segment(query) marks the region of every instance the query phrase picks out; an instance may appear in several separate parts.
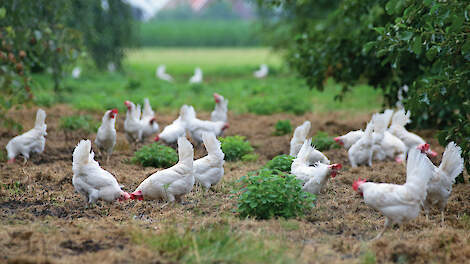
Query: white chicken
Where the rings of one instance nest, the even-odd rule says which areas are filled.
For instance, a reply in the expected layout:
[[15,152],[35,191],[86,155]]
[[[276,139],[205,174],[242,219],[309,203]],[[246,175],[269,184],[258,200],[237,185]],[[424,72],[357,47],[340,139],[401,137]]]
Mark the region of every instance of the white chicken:
[[194,157],[193,147],[186,137],[178,137],[178,150],[179,160],[177,164],[169,168],[157,172],[151,175],[141,183],[133,193],[131,193],[131,199],[145,200],[158,200],[162,199],[172,203],[176,201],[181,202],[183,196],[192,190],[195,182],[193,167],[193,155]]
[[115,126],[116,116],[119,110],[113,109],[105,112],[105,113],[102,119],[102,123],[99,128],[96,136],[95,143],[101,153],[106,153],[106,162],[108,162],[111,155],[114,147],[116,143],[116,131]]
[[90,204],[94,203],[98,200],[103,200],[108,202],[117,201],[115,200],[122,201],[129,199],[130,195],[126,192],[121,190],[121,188],[114,176],[110,173],[100,167],[98,162],[94,161],[94,154],[91,150],[91,144],[90,140],[81,140],[73,152],[73,175],[72,182],[74,187],[77,192],[84,196],[86,201]]
[[142,131],[141,136],[142,140],[144,140],[148,137],[158,132],[159,130],[159,126],[156,120],[154,112],[152,109],[149,101],[147,97],[144,100],[144,105],[140,122],[142,127]]
[[379,239],[391,224],[400,224],[405,221],[413,220],[419,215],[421,204],[426,200],[426,189],[433,172],[433,165],[429,159],[415,148],[410,151],[408,157],[406,183],[402,185],[383,183],[374,183],[359,179],[353,183],[353,189],[364,197],[365,204],[381,212],[385,217],[385,224],[383,230],[377,235],[375,239]]
[[314,166],[310,166],[310,160],[311,152],[313,149],[311,146],[311,140],[305,140],[305,141],[300,150],[297,157],[294,160],[291,167],[291,173],[298,179],[302,182],[303,186],[303,190],[313,194],[318,194],[322,189],[328,180],[328,176],[331,176],[333,179],[337,174],[338,170],[342,168],[341,164],[334,164],[330,165],[322,163],[319,161],[316,162]]
[[196,143],[200,144],[202,141],[202,134],[205,132],[209,132],[213,133],[217,136],[220,136],[223,132],[223,131],[229,127],[227,123],[222,121],[212,122],[214,121],[201,120],[196,117],[196,112],[192,106],[188,106],[183,112],[182,119],[184,123],[186,128],[190,133],[191,137]]
[[373,150],[373,123],[369,122],[364,133],[358,141],[352,145],[348,151],[348,155],[351,165],[353,168],[363,164],[367,164],[368,166],[372,166]]
[[167,73],[166,72],[166,67],[165,65],[161,65],[157,67],[156,72],[156,77],[162,80],[170,82],[173,82],[173,80],[172,76]]
[[[433,206],[437,206],[441,212],[441,221],[444,222],[444,213],[447,203],[447,201],[451,194],[452,190],[452,186],[455,182],[456,177],[463,171],[464,161],[461,155],[461,148],[453,142],[450,142],[445,149],[441,163],[439,167],[434,167],[434,171],[427,188],[427,196],[423,206],[426,215],[429,215],[429,209]],[[429,149],[429,144],[418,146],[424,154]]]
[[136,142],[140,142],[142,139],[142,124],[140,121],[141,112],[140,105],[136,107],[134,103],[129,101],[125,101],[124,104],[125,104],[127,108],[126,117],[124,124],[124,129],[126,137],[130,144],[131,143]]
[[212,186],[218,183],[222,178],[224,174],[224,154],[221,149],[221,143],[217,139],[213,133],[203,133],[202,137],[205,146],[208,153],[206,156],[194,161],[194,173],[197,184],[198,182],[206,191]]
[[214,122],[218,121],[227,122],[228,100],[225,99],[222,95],[215,93],[213,94],[216,105],[214,109],[211,114],[211,121],[215,121]]
[[35,126],[30,130],[26,132],[11,139],[6,146],[7,153],[8,159],[8,163],[13,163],[16,157],[20,154],[24,157],[24,164],[29,159],[31,154],[37,153],[41,153],[44,151],[46,139],[45,140],[47,126],[45,123],[46,114],[44,110],[38,108],[36,115]]
[[198,67],[196,67],[194,73],[194,75],[190,78],[189,83],[194,84],[198,83],[202,83],[203,79],[203,74],[202,70]]
[[187,105],[183,105],[180,109],[180,113],[178,118],[175,120],[169,125],[165,127],[161,133],[156,136],[154,140],[156,141],[160,141],[160,140],[166,143],[167,144],[172,144],[176,143],[177,139],[180,137],[185,135],[185,125],[182,119],[182,115],[186,110],[188,106]]
[[363,130],[357,130],[355,131],[351,131],[346,134],[342,136],[335,137],[334,139],[338,144],[342,146],[347,150],[349,150],[351,146],[355,143],[363,136],[364,132]]
[[[405,110],[400,110],[394,113],[392,120],[392,123],[388,131],[392,134],[400,139],[406,146],[408,151],[418,146],[426,143],[421,137],[417,135],[406,130],[405,125],[410,122],[410,114],[409,110],[405,115]],[[428,148],[427,154],[432,157],[438,156],[436,152]]]
[[268,74],[269,70],[267,65],[265,64],[261,64],[260,67],[261,68],[253,73],[255,77],[261,79],[261,78],[265,78]]
[[298,126],[295,130],[292,138],[290,142],[290,156],[296,157],[306,139],[311,127],[311,125],[310,121],[305,121],[302,125]]

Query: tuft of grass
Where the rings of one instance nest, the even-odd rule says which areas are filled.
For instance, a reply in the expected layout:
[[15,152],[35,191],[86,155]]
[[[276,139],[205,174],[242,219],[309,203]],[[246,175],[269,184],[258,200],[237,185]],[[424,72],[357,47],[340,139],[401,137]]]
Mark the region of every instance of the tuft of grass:
[[327,133],[322,131],[318,131],[312,138],[312,146],[313,144],[317,150],[322,151],[331,149],[336,148],[340,148],[340,146],[334,141],[333,137],[330,137]]
[[376,257],[375,253],[369,250],[367,250],[361,257],[361,264],[374,264],[378,261],[376,261]]
[[225,156],[225,161],[236,161],[241,160],[245,156],[245,161],[249,161],[251,159],[255,158],[255,156],[247,156],[248,154],[252,154],[253,150],[252,146],[251,146],[250,142],[245,140],[245,137],[236,135],[237,136],[230,136],[223,138],[219,138],[221,144],[221,148]]
[[139,164],[145,167],[150,166],[160,168],[167,168],[172,166],[178,162],[178,156],[176,152],[173,148],[157,143],[151,143],[153,144],[144,146],[135,152],[134,156],[131,160],[131,162]]
[[264,167],[265,168],[273,170],[281,170],[279,171],[290,173],[292,164],[294,159],[295,158],[289,155],[283,154],[275,157],[272,160],[268,161]]
[[8,191],[12,194],[20,194],[26,191],[26,185],[18,181],[15,182],[7,184],[1,184],[0,187],[2,189],[4,189]]
[[279,136],[288,134],[292,132],[292,126],[290,120],[279,120],[275,125],[275,130],[273,134]]
[[61,117],[60,121],[60,127],[62,130],[69,131],[76,131],[78,130],[90,133],[95,132],[97,131],[99,127],[99,123],[95,121],[94,121],[92,117],[88,115],[74,115],[70,116],[67,116]]
[[246,154],[241,157],[241,161],[246,162],[253,162],[258,160],[259,156],[258,154],[254,153],[248,153],[250,154]]

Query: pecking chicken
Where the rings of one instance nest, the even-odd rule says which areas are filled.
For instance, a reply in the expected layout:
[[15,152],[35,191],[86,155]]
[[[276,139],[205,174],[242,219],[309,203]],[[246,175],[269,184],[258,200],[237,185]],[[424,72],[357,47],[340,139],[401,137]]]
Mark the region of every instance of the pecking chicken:
[[166,72],[166,67],[165,65],[161,65],[157,67],[156,72],[156,77],[162,80],[170,82],[173,82],[173,80],[172,76],[167,73]]
[[6,146],[7,153],[8,159],[8,163],[13,163],[16,157],[20,154],[24,157],[24,163],[26,163],[32,153],[41,153],[44,151],[46,139],[47,131],[46,133],[47,126],[45,123],[46,114],[44,110],[38,108],[36,115],[36,119],[34,128],[21,135],[19,135],[10,140]]
[[105,113],[102,119],[102,123],[99,128],[96,136],[95,143],[101,153],[106,153],[106,162],[108,162],[111,155],[114,147],[116,143],[116,131],[115,126],[116,116],[119,110],[113,109],[105,112]]
[[254,77],[261,79],[261,78],[265,78],[268,74],[269,70],[267,65],[265,64],[261,64],[260,67],[261,68],[253,73]]
[[213,133],[217,136],[220,136],[223,132],[223,131],[229,127],[226,122],[220,121],[215,122],[211,121],[201,120],[196,117],[196,112],[192,106],[188,106],[183,112],[182,119],[187,129],[190,133],[192,139],[199,145],[202,141],[202,134],[205,132]]
[[194,73],[194,75],[190,78],[189,83],[194,84],[198,83],[202,83],[203,79],[203,74],[202,70],[198,67],[196,67]]
[[180,137],[185,135],[185,125],[182,119],[182,115],[186,112],[188,107],[187,105],[183,105],[180,109],[180,113],[178,118],[175,120],[169,125],[165,127],[161,133],[156,136],[154,140],[158,142],[160,140],[166,143],[167,144],[171,144],[176,143],[177,139]]
[[213,133],[203,133],[202,138],[207,151],[208,155],[199,159],[194,162],[194,173],[197,184],[198,182],[204,189],[208,190],[212,186],[218,183],[222,178],[224,174],[224,154],[221,149],[221,143],[217,139]]
[[359,179],[353,183],[353,189],[364,197],[364,202],[369,206],[381,212],[385,217],[385,224],[383,230],[379,233],[375,239],[380,238],[389,226],[396,223],[400,224],[403,222],[415,219],[419,214],[421,205],[426,200],[426,189],[429,181],[433,173],[433,165],[429,159],[415,148],[410,151],[408,157],[406,183],[402,185],[383,183],[378,183],[366,182],[366,180]]
[[352,167],[357,167],[358,165],[367,164],[368,166],[372,166],[372,159],[374,150],[373,149],[373,123],[369,122],[364,133],[358,141],[352,145],[348,152],[348,156]]
[[144,106],[141,119],[140,121],[142,128],[142,136],[141,134],[142,140],[143,140],[159,131],[159,126],[156,120],[154,112],[152,109],[149,101],[147,97],[144,100]]
[[211,116],[211,121],[216,122],[218,121],[227,122],[228,100],[226,100],[223,96],[216,93],[213,94],[216,105],[214,111],[212,111]]
[[[447,201],[451,194],[452,190],[452,186],[455,182],[456,177],[463,171],[464,161],[461,155],[461,148],[451,141],[446,147],[440,166],[438,167],[433,166],[434,171],[427,188],[427,196],[424,202],[423,207],[427,216],[429,213],[429,209],[433,206],[437,206],[441,212],[441,221],[444,222],[444,213],[447,203]],[[430,144],[423,144],[418,147],[422,153],[427,153]]]
[[193,155],[194,157],[193,147],[189,141],[184,136],[178,138],[178,150],[179,160],[177,164],[169,168],[157,172],[151,175],[141,183],[133,193],[131,193],[131,199],[145,200],[158,200],[162,199],[172,203],[176,201],[180,202],[183,196],[191,191],[195,181],[193,167]]
[[124,124],[124,129],[126,137],[129,143],[138,142],[142,141],[142,124],[140,121],[141,112],[140,105],[136,107],[134,103],[129,101],[125,101],[124,103],[128,109],[126,113],[126,118]]
[[311,127],[311,125],[310,121],[305,121],[302,125],[298,126],[295,130],[292,138],[290,142],[290,156],[296,157],[305,141],[306,140]]
[[72,182],[77,192],[83,195],[88,203],[92,204],[99,200],[103,200],[109,202],[116,201],[114,200],[123,201],[129,199],[130,195],[126,192],[121,190],[121,188],[114,176],[110,173],[100,167],[98,162],[94,161],[94,154],[91,150],[91,144],[90,140],[81,140],[73,152],[73,175]]
[[347,150],[349,150],[351,146],[355,143],[363,136],[364,132],[363,130],[357,130],[355,131],[351,131],[346,134],[342,136],[335,137],[334,139],[338,144],[342,146]]

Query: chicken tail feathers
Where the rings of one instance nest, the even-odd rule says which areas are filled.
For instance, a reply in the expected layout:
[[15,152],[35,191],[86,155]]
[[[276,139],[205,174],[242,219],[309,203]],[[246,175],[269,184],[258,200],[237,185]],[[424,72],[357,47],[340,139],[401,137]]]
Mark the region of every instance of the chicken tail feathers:
[[81,140],[75,148],[73,154],[73,167],[84,165],[88,163],[90,159],[91,144],[91,140]]
[[41,128],[45,125],[46,113],[44,110],[40,109],[38,109],[36,116],[35,127],[37,128]]
[[463,171],[464,164],[464,160],[461,156],[461,148],[453,142],[450,142],[447,146],[443,155],[442,161],[438,170],[446,174],[452,182],[455,182],[455,178]]
[[311,125],[310,121],[305,121],[304,123],[296,128],[294,132],[293,138],[298,139],[296,140],[304,141],[306,138],[310,130],[311,126]]
[[208,155],[211,155],[219,158],[222,159],[224,158],[224,154],[221,149],[221,144],[219,140],[218,141],[214,133],[203,133],[202,137],[203,141],[204,144],[208,153]]
[[154,111],[152,109],[148,98],[144,98],[144,102],[143,111],[142,115],[146,117],[149,116],[154,116]]
[[418,188],[415,189],[424,201],[426,194],[427,184],[431,178],[433,174],[434,169],[434,165],[432,163],[428,158],[426,154],[421,153],[421,151],[415,148],[410,150],[408,155],[407,168],[407,172],[406,181],[405,185],[413,185]]
[[386,127],[387,129],[390,124],[394,111],[391,109],[386,109],[382,115],[383,115],[385,125],[385,129]]
[[183,121],[185,122],[189,122],[194,119],[196,118],[196,113],[193,107],[194,106],[187,106],[184,108],[183,109],[184,105],[181,109],[181,116]]
[[297,156],[297,159],[302,162],[307,163],[308,158],[313,148],[311,146],[311,139],[306,139],[308,140],[305,140]]
[[179,159],[178,163],[183,164],[191,168],[193,167],[193,161],[194,153],[192,144],[188,141],[186,137],[183,136],[178,138],[178,151]]
[[403,127],[408,123],[410,122],[410,112],[405,113],[405,109],[404,111],[403,109],[396,112],[395,113],[392,118],[392,125]]

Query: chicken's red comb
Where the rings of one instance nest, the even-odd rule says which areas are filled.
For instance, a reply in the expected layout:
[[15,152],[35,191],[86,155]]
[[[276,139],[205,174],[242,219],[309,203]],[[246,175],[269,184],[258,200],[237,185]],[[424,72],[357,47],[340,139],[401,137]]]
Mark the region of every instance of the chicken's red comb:
[[136,191],[130,194],[130,199],[135,200],[135,199],[142,200],[143,200],[143,197],[142,192],[143,191],[139,190],[137,191]]
[[219,103],[220,99],[220,95],[216,93],[213,94],[215,102],[218,103]]
[[334,170],[338,170],[342,169],[342,164],[331,164],[333,165],[329,165],[330,168]]
[[354,181],[352,185],[353,189],[353,190],[357,192],[360,185],[366,182],[366,179],[357,178],[359,179],[355,181]]
[[111,110],[112,113],[117,114],[118,113],[118,109],[115,108]]
[[157,135],[154,139],[154,141],[158,142],[160,139],[159,135]]

